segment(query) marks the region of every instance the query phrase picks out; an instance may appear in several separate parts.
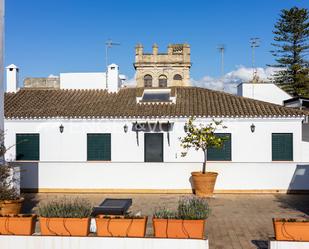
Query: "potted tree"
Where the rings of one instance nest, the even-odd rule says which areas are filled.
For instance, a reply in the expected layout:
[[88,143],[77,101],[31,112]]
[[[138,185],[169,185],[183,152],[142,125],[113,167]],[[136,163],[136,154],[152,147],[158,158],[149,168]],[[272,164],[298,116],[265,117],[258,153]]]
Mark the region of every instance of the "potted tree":
[[14,172],[14,167],[8,164],[5,159],[5,154],[12,146],[10,148],[6,148],[4,144],[4,132],[0,129],[0,215],[16,215],[21,212],[22,204],[24,200],[20,195],[19,190],[17,187],[18,183],[15,177]]
[[92,210],[90,203],[86,200],[82,199],[69,199],[61,198],[61,199],[48,202],[44,204],[39,205],[38,211],[41,235],[49,235],[72,236],[86,236],[89,234],[90,224],[90,217]]
[[206,219],[208,218],[210,211],[206,198],[193,197],[189,198],[184,198],[179,200],[177,211],[172,211],[164,208],[155,211],[153,217],[153,222],[154,236],[158,238],[180,238],[203,239],[205,236],[204,230],[205,232]]
[[218,173],[214,172],[206,172],[207,152],[208,148],[218,148],[222,147],[224,142],[226,138],[217,136],[215,132],[218,128],[225,129],[226,127],[222,125],[222,121],[214,121],[206,125],[202,125],[196,126],[194,123],[194,118],[190,118],[185,126],[186,135],[180,139],[181,145],[186,151],[182,153],[182,156],[186,156],[189,149],[193,147],[196,151],[201,150],[204,156],[204,160],[202,170],[201,172],[191,172],[194,187],[196,195],[202,197],[212,196]]

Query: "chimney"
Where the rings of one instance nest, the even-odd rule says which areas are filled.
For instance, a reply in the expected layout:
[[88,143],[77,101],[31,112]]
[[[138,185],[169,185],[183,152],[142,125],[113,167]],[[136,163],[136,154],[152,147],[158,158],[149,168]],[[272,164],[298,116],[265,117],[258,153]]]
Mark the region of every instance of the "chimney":
[[16,65],[12,64],[6,67],[6,82],[7,80],[6,88],[6,92],[16,92],[18,88],[18,78],[19,69]]
[[119,66],[115,64],[112,64],[108,66],[107,77],[107,88],[108,92],[117,92],[118,90],[118,88],[121,83],[121,81],[119,77]]

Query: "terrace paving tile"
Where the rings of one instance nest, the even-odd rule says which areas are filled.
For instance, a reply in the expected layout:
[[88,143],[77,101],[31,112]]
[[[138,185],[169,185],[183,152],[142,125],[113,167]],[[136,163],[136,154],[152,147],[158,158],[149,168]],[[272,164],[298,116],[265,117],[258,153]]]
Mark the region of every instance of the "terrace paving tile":
[[[268,239],[274,236],[272,221],[272,217],[288,217],[295,218],[308,217],[309,213],[309,195],[264,194],[218,194],[213,198],[209,198],[209,204],[212,210],[211,215],[207,221],[206,228],[206,234],[209,239],[210,249],[268,249]],[[25,198],[24,213],[31,212],[35,212],[39,203],[41,203],[63,197],[71,198],[74,197],[87,198],[94,206],[100,204],[104,198],[133,198],[133,203],[130,210],[133,214],[139,212],[149,217],[147,228],[147,236],[152,236],[152,222],[151,217],[156,208],[161,207],[176,209],[179,198],[189,195],[163,194],[65,194],[41,194],[25,194]]]

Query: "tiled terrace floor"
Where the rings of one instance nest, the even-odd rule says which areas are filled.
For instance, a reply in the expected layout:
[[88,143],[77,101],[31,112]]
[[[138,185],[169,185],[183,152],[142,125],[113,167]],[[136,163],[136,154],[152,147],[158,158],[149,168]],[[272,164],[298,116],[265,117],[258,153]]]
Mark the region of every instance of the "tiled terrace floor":
[[[214,197],[209,199],[209,204],[213,212],[207,222],[206,232],[209,238],[210,249],[246,249],[253,248],[266,249],[269,237],[273,236],[272,217],[303,217],[309,214],[309,195],[262,194],[258,195],[237,194],[219,194]],[[141,211],[142,214],[151,216],[156,207],[162,207],[175,208],[181,195],[156,195],[132,194],[128,195],[112,194],[82,194],[77,196],[89,199],[94,205],[98,205],[105,198],[133,198],[133,204],[130,210],[134,213]],[[25,194],[26,199],[25,212],[34,212],[38,203],[64,196],[64,194]],[[148,223],[147,234],[151,235],[152,229],[151,218]],[[65,196],[70,197],[78,195],[69,194]]]

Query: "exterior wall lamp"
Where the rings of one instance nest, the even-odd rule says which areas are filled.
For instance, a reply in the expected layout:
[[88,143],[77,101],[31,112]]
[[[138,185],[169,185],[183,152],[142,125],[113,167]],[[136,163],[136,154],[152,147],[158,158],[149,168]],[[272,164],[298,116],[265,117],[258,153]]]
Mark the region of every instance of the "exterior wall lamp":
[[125,133],[129,132],[128,131],[128,127],[126,123],[123,128]]
[[188,130],[188,127],[186,123],[184,126],[184,130],[187,134]]
[[62,134],[64,130],[64,126],[61,124],[59,127],[60,134],[61,132]]
[[255,125],[253,124],[251,124],[250,128],[252,133],[256,132],[255,131]]

